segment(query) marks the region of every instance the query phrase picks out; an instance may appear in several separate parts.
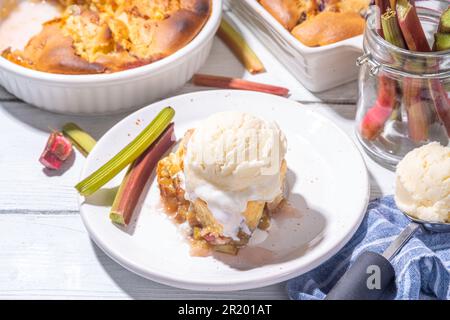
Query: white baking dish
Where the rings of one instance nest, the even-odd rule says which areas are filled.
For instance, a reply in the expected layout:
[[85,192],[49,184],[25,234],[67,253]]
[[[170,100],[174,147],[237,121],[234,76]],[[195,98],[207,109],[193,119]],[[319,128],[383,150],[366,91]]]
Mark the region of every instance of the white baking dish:
[[64,75],[41,72],[22,67],[0,57],[0,84],[17,97],[35,106],[55,112],[83,114],[98,114],[115,113],[144,106],[169,94],[184,85],[202,65],[209,54],[212,45],[213,39],[221,20],[222,0],[212,0],[212,11],[210,17],[201,31],[190,43],[173,54],[156,62],[137,68],[109,74],[81,75]]
[[261,41],[280,61],[293,75],[297,79],[309,90],[315,92],[320,92],[356,79],[358,71],[355,63],[356,59],[362,52],[362,35],[344,40],[333,44],[319,47],[309,47],[304,45],[292,35],[263,7],[255,0],[225,0],[225,3],[234,15],[258,37]]

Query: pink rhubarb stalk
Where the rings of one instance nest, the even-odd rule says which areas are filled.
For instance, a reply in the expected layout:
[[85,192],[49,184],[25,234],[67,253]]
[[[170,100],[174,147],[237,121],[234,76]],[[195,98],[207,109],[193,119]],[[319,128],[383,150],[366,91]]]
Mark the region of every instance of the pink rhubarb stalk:
[[173,145],[174,141],[173,137],[174,131],[174,124],[171,123],[152,145],[130,165],[117,193],[110,212],[110,218],[112,222],[123,225],[128,225],[131,220],[134,211],[144,188],[157,163],[166,151]]
[[[397,5],[398,19],[400,27],[408,49],[412,51],[426,52],[430,52],[431,49],[426,38],[425,33],[419,20],[415,6],[407,0],[398,0]],[[434,109],[445,127],[448,135],[450,135],[450,105],[448,100],[446,91],[439,80],[435,79],[430,79],[427,84],[422,85],[431,92],[431,97],[433,101]],[[416,130],[417,128],[429,131],[424,126],[425,119],[428,118],[428,111],[425,105],[420,108],[426,112],[422,115],[416,110],[407,113],[411,115],[407,121],[416,121],[419,123],[410,125],[410,130]],[[409,103],[413,103],[417,99],[416,106],[420,99],[417,92],[411,91],[412,97],[407,97]],[[415,137],[427,137],[428,135],[423,132],[410,132],[410,136]],[[404,83],[404,87],[415,88],[416,85]],[[420,88],[416,88],[415,91],[420,90]],[[406,82],[412,79],[405,79]],[[413,108],[420,109],[417,106]],[[406,104],[407,108],[410,105]]]
[[255,91],[267,93],[282,96],[287,96],[289,93],[289,89],[282,87],[260,83],[249,81],[242,79],[211,75],[199,74],[195,74],[192,79],[192,81],[195,85],[228,89],[235,89]]
[[[368,140],[373,140],[377,138],[382,131],[386,122],[390,117],[396,105],[396,81],[383,74],[378,77],[378,91],[377,98],[374,104],[363,117],[360,128],[361,135]],[[380,24],[382,27],[380,34],[388,41],[397,42],[403,41],[399,29],[388,20],[380,17]],[[393,15],[393,11],[389,8],[388,0],[384,1],[380,1],[376,4],[380,7],[381,16],[384,18],[388,11],[390,15]],[[389,19],[395,19],[395,16]]]
[[366,113],[362,121],[360,130],[363,137],[369,140],[373,140],[379,136],[386,122],[390,117],[394,109],[395,103],[396,87],[394,81],[385,75],[380,75],[378,78],[378,95],[374,105]]
[[398,0],[397,3],[396,8],[398,19],[398,23],[402,32],[404,38],[408,49],[412,51],[425,52],[430,52],[431,49],[426,38],[426,36],[418,16],[416,10],[415,6],[411,4],[408,0]]
[[[380,12],[380,17],[385,13],[390,6],[389,0],[375,0],[375,5],[379,8]],[[381,20],[379,20],[379,27],[377,30],[377,31],[380,35],[380,36],[384,38],[383,30],[382,29],[381,24]]]
[[406,109],[408,121],[408,127],[409,137],[416,142],[425,141],[428,139],[429,115],[429,109],[427,104],[422,99],[421,94],[422,90],[427,88],[426,83],[425,85],[421,79],[405,78],[403,82],[403,101],[406,106]]

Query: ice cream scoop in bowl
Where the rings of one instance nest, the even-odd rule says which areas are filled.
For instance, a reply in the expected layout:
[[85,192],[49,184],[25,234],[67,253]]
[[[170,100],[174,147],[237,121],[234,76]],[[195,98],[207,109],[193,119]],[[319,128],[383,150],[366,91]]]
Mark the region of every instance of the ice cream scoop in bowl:
[[[364,252],[356,260],[352,266],[329,293],[326,298],[330,300],[347,299],[379,299],[383,292],[395,277],[395,272],[390,262],[420,228],[425,232],[450,232],[450,147],[445,147],[435,142],[413,150],[407,154],[397,166],[396,175],[396,184],[395,201],[399,210],[411,221],[405,228],[381,255],[373,252]],[[367,271],[378,269],[380,276],[380,285],[375,288],[366,285],[371,274]]]
[[404,230],[406,236],[408,230],[411,229],[409,239],[420,226],[429,231],[436,232],[450,232],[450,148],[443,146],[436,142],[433,142],[413,150],[406,155],[402,161],[398,164],[396,172],[396,186],[395,199],[397,206],[407,218],[411,221],[410,226]]

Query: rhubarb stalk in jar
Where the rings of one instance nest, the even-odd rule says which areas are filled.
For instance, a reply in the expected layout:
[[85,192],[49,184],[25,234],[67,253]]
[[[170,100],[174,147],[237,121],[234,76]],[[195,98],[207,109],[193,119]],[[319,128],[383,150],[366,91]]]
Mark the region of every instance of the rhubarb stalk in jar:
[[435,0],[413,2],[406,0],[398,0],[395,9],[389,7],[389,1],[378,1],[378,7],[372,7],[368,16],[364,37],[364,55],[357,60],[360,66],[359,81],[359,94],[356,119],[356,132],[359,140],[369,155],[382,164],[393,168],[410,150],[433,141],[439,142],[443,145],[449,145],[450,127],[450,50],[437,51],[434,44],[435,34],[441,33],[440,19],[448,8],[448,2]]

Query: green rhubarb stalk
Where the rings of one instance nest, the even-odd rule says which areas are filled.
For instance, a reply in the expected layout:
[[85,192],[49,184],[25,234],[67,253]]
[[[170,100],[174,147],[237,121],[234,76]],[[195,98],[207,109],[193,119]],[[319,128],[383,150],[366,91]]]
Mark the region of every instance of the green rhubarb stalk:
[[176,141],[173,139],[174,127],[172,122],[153,144],[140,156],[130,165],[115,197],[110,213],[110,218],[112,222],[122,225],[128,225],[131,219],[143,190],[159,160],[163,155],[173,144]]
[[441,15],[438,30],[434,37],[435,38],[434,49],[435,51],[439,51],[450,50],[450,7]]
[[435,39],[434,48],[435,51],[441,51],[450,50],[450,33],[445,33],[437,32],[439,33],[435,33],[434,38]]
[[91,151],[96,143],[95,139],[77,125],[74,123],[68,123],[63,126],[62,131],[63,133],[81,153],[86,157]]
[[136,138],[105,164],[82,181],[78,183],[75,187],[80,194],[86,196],[93,194],[95,192],[108,182],[127,166],[135,160],[157,139],[170,123],[174,116],[175,112],[171,107],[165,107],[153,120]]
[[442,33],[450,33],[450,5],[443,13],[441,16],[439,26],[438,31]]
[[235,30],[226,20],[222,19],[219,29],[217,34],[232,51],[237,57],[248,71],[253,74],[262,72],[265,70],[264,66],[260,60],[242,36],[242,35]]
[[395,11],[389,8],[381,17],[381,22],[384,36],[385,40],[394,45],[400,48],[404,48],[406,47],[397,19],[397,15]]

